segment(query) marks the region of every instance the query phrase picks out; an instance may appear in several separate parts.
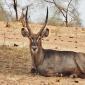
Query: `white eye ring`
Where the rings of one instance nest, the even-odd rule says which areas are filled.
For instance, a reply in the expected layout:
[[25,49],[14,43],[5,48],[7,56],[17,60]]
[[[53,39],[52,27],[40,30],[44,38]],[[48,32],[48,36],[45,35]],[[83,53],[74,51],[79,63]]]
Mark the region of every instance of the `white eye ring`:
[[37,43],[40,39],[40,36],[37,40]]
[[31,38],[32,43],[33,42],[33,38]]

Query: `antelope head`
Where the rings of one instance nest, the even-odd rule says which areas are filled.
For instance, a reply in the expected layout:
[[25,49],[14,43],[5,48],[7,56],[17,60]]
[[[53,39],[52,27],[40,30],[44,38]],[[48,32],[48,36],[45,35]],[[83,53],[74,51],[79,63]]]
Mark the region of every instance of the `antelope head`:
[[28,37],[30,41],[30,48],[31,52],[35,54],[39,52],[40,49],[42,49],[42,45],[41,41],[43,37],[47,37],[49,33],[49,29],[46,28],[45,30],[45,28],[48,20],[48,8],[47,6],[47,11],[45,23],[44,24],[40,30],[37,34],[35,34],[32,32],[30,27],[28,23],[27,15],[28,11],[28,7],[27,7],[25,19],[26,23],[26,29],[24,28],[21,29],[21,34],[22,32],[23,37]]

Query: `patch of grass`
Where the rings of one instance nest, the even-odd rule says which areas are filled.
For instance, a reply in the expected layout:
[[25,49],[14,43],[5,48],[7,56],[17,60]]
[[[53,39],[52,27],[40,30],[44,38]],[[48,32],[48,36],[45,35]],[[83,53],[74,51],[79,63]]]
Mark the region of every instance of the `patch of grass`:
[[19,74],[24,74],[29,73],[31,65],[31,60],[30,53],[28,48],[19,48],[4,46],[0,46],[0,73],[4,73],[8,74],[6,73]]

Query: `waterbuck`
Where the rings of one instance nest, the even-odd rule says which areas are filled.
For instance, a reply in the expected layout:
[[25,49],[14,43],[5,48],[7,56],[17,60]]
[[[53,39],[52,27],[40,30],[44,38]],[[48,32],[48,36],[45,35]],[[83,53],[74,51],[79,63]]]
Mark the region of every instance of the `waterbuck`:
[[58,76],[60,74],[67,75],[71,76],[69,75],[74,75],[80,77],[82,74],[85,75],[85,55],[84,53],[69,51],[58,51],[51,49],[44,49],[42,46],[42,38],[47,37],[49,33],[49,29],[47,28],[45,28],[48,20],[48,9],[47,7],[47,11],[45,23],[41,29],[37,34],[32,33],[32,32],[28,23],[27,16],[28,11],[28,7],[27,7],[25,19],[26,23],[26,28],[22,28],[21,31],[21,32],[24,37],[28,37],[30,41],[30,50],[33,63],[33,67],[32,70],[35,70],[40,74],[44,76]]

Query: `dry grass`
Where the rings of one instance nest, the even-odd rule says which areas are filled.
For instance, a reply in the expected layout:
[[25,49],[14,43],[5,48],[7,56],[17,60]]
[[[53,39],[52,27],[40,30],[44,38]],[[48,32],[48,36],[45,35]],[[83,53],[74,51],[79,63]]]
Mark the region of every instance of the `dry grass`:
[[[85,30],[84,28],[76,27],[67,27],[69,28],[64,27],[60,27],[52,26],[48,25],[47,28],[49,28],[50,32],[48,37],[43,39],[43,47],[45,48],[49,48],[59,50],[70,50],[74,51],[85,52]],[[0,22],[0,45],[6,44],[4,45],[14,46],[14,44],[16,44],[20,47],[27,47],[29,44],[29,40],[27,38],[23,38],[21,34],[21,27],[22,29],[21,23],[14,22],[13,24],[11,21],[10,26],[10,28],[5,27],[6,22],[5,24],[5,22]],[[30,24],[30,28],[31,27],[33,32],[36,33],[39,31],[42,26],[43,25],[34,24]]]
[[60,77],[45,77],[38,75],[34,75],[30,73],[31,65],[31,59],[29,50],[26,48],[18,48],[3,46],[5,47],[1,46],[0,47],[0,85],[85,85],[85,83],[84,79],[82,79],[78,78],[74,79],[63,77],[64,78]]
[[[30,54],[29,49],[24,47],[28,47],[29,41],[27,38],[23,38],[21,35],[21,24],[16,22],[14,23],[10,23],[10,28],[6,28],[6,23],[4,22],[0,22],[0,45],[6,45],[8,46],[0,46],[0,85],[85,85],[85,79],[82,79],[78,78],[74,79],[63,77],[45,77],[38,75],[34,75],[30,73],[32,63]],[[85,29],[76,27],[68,27],[70,28],[63,27],[47,26],[50,30],[50,33],[48,37],[44,39],[43,40],[43,47],[45,48],[49,48],[59,50],[70,50],[82,52],[85,52]],[[32,24],[30,25],[32,29],[35,33],[38,32],[41,26],[42,25],[38,25]],[[14,48],[14,44],[18,44],[20,46],[15,47]],[[4,41],[5,38],[5,43]],[[4,34],[5,32],[5,36]],[[13,47],[10,47],[11,46]],[[21,47],[23,48],[20,48]]]
[[28,62],[28,60],[29,62],[31,58],[30,57],[29,51],[25,48],[16,48],[10,47],[10,48],[6,46],[0,46],[0,72],[3,73],[7,73],[20,74],[24,74],[24,72],[27,73],[30,71],[26,68],[29,67]]

